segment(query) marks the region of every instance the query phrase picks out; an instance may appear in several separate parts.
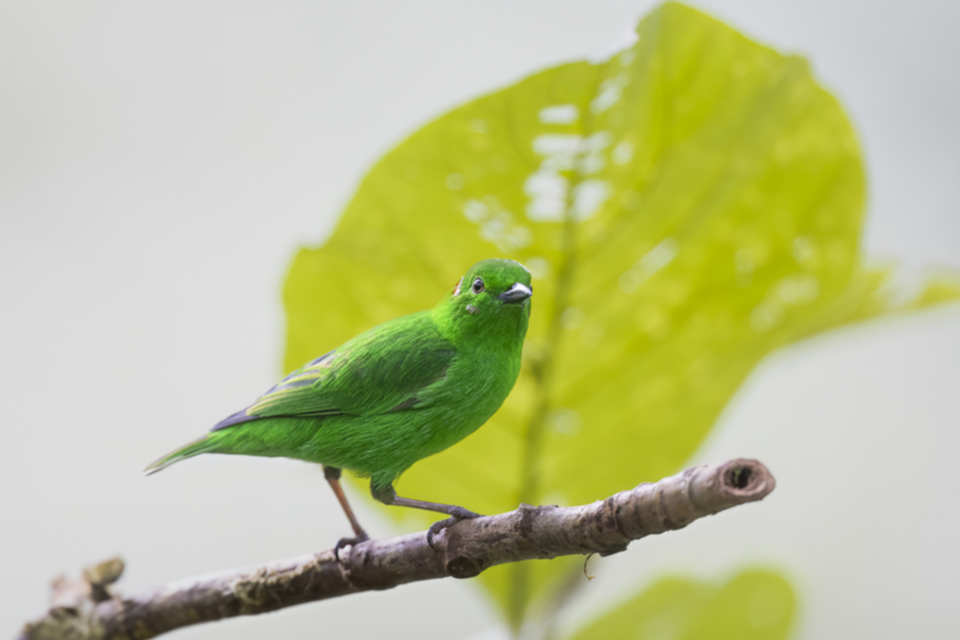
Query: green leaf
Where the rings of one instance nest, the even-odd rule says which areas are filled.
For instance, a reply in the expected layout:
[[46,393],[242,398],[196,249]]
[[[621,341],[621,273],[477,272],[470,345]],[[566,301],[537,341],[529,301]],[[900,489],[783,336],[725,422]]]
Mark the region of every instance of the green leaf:
[[[369,327],[396,316],[433,306],[473,262],[498,255],[518,259],[533,270],[535,294],[523,370],[513,393],[495,417],[464,442],[415,465],[399,482],[400,495],[462,505],[485,514],[513,509],[518,502],[579,504],[676,472],[698,447],[741,382],[764,356],[781,345],[840,324],[958,297],[957,279],[948,277],[912,301],[898,302],[886,294],[889,272],[864,266],[859,247],[864,201],[864,174],[855,133],[838,102],[814,81],[803,58],[778,54],[697,11],[669,2],[638,24],[638,41],[603,63],[576,62],[551,68],[462,106],[429,123],[382,158],[366,176],[325,246],[299,251],[284,287],[288,318],[287,369],[293,369]],[[572,564],[559,560],[492,569],[480,578],[518,626],[530,601]],[[426,522],[432,515],[390,508],[391,517]]]
[[787,580],[775,572],[764,570],[752,570],[741,573],[722,586],[675,577],[662,579],[636,597],[614,609],[573,636],[571,640],[626,638],[634,640],[781,640],[786,638],[791,628],[796,607],[794,593]]

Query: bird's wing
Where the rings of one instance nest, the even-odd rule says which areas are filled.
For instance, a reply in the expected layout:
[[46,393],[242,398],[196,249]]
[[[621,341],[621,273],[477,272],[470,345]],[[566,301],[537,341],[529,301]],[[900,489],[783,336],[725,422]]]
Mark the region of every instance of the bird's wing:
[[456,353],[455,348],[438,331],[427,312],[397,319],[374,328],[315,360],[285,378],[250,406],[217,424],[213,430],[220,429],[259,418],[286,416],[294,417],[348,415],[365,416],[418,408],[430,401],[429,387],[442,380]]

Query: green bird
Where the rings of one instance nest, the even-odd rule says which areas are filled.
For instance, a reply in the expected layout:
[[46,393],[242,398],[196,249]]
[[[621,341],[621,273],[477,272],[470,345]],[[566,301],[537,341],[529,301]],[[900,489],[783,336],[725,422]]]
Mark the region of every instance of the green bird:
[[396,318],[366,331],[287,376],[248,407],[217,423],[207,435],[159,459],[145,470],[150,475],[178,461],[205,453],[235,454],[292,458],[322,464],[326,477],[351,524],[355,537],[341,539],[334,550],[368,539],[348,503],[339,481],[342,468],[370,478],[371,495],[384,504],[417,508],[443,513],[451,517],[433,524],[427,533],[431,547],[434,534],[458,520],[479,515],[462,507],[399,497],[392,486],[401,474],[419,460],[445,450],[477,429],[497,411],[514,385],[520,371],[522,346],[528,325],[532,292],[529,270],[512,260],[490,259],[475,264],[451,291],[431,310]]

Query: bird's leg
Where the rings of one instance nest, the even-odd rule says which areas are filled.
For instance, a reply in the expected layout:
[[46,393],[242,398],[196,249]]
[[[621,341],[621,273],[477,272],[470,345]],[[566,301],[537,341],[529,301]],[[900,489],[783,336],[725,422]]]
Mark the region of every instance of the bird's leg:
[[388,505],[408,507],[448,514],[449,518],[433,523],[427,533],[427,541],[431,548],[436,549],[433,543],[433,539],[436,534],[460,520],[481,517],[481,515],[458,506],[406,498],[398,496],[390,483],[382,487],[376,487],[371,481],[371,493],[376,500]]
[[339,480],[341,473],[341,469],[339,468],[323,465],[324,474],[326,479],[334,492],[353,529],[355,536],[351,538],[341,538],[337,543],[334,549],[335,556],[339,563],[339,550],[346,546],[354,545],[358,543],[369,539],[369,537],[360,525],[348,502]]

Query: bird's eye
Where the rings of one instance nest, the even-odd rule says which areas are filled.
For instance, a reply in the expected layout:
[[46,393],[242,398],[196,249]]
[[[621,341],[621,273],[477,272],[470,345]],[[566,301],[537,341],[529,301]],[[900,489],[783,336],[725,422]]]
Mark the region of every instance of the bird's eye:
[[484,284],[481,278],[474,279],[472,286],[472,290],[476,295],[484,291]]

